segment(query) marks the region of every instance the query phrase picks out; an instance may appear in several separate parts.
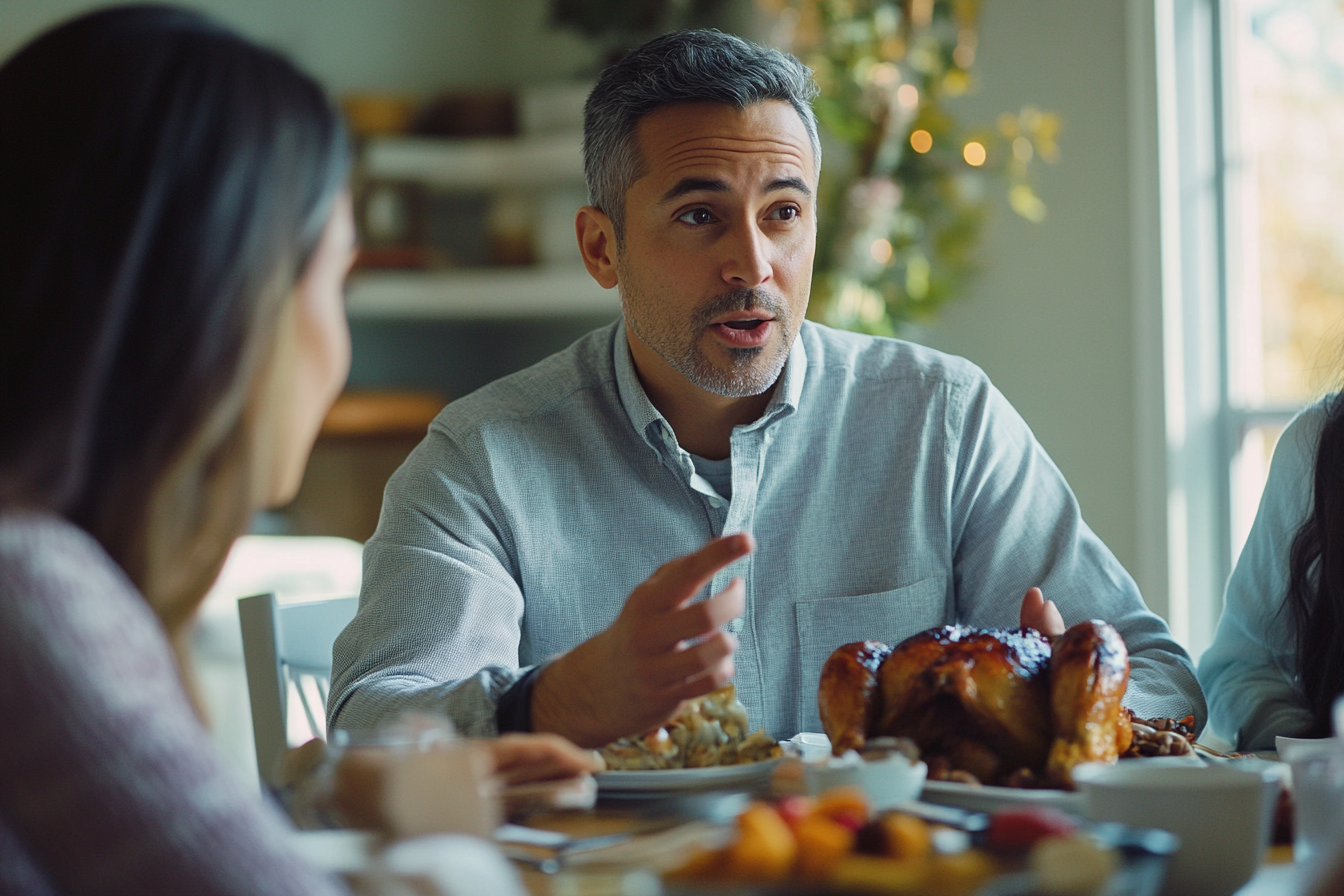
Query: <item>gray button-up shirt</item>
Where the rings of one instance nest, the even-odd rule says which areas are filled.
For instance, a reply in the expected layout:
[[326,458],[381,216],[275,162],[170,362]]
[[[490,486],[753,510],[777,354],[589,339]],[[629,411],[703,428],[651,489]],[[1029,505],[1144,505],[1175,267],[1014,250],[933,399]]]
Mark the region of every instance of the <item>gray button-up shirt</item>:
[[737,634],[736,687],[751,719],[779,738],[820,727],[816,696],[820,668],[831,651],[845,642],[874,638],[892,645],[924,629],[955,621],[978,626],[1015,627],[1024,591],[1038,584],[1070,623],[1097,617],[1114,623],[1129,647],[1133,672],[1126,703],[1145,716],[1204,716],[1204,703],[1188,657],[1160,618],[1147,610],[1131,578],[1083,521],[1071,490],[1026,425],[980,370],[963,360],[901,341],[860,336],[804,322],[766,412],[731,434],[732,500],[726,500],[701,476],[639,384],[621,322],[588,335],[555,356],[448,405],[387,487],[379,528],[366,547],[359,613],[335,644],[329,715],[333,727],[366,728],[409,708],[445,712],[468,734],[494,734],[496,700],[521,673],[608,628],[631,590],[662,564],[726,532],[751,531],[759,548],[713,578],[708,594],[721,590],[735,574],[746,581],[746,612],[729,626]]

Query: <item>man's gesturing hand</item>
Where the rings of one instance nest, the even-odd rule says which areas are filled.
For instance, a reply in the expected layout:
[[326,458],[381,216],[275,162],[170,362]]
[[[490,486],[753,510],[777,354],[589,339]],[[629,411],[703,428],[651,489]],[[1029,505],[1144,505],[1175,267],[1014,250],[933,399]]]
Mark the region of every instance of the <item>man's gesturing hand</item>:
[[642,733],[670,719],[682,701],[708,693],[732,678],[735,638],[718,628],[741,615],[745,608],[744,584],[736,578],[723,591],[704,601],[690,603],[719,570],[751,552],[755,541],[746,533],[718,538],[694,553],[666,563],[632,592],[612,626],[554,661],[539,674],[532,697],[533,730],[560,733],[581,746],[600,747],[620,737]]

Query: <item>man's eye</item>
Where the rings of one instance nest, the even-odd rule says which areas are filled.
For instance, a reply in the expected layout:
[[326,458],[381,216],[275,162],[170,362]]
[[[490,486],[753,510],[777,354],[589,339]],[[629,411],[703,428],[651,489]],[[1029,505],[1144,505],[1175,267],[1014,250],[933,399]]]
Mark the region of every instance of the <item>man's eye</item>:
[[783,206],[772,212],[771,217],[777,220],[788,221],[794,220],[799,217],[800,212],[798,208],[793,206]]
[[687,223],[697,225],[702,225],[710,223],[715,219],[709,209],[697,208],[686,212],[679,216],[678,220]]

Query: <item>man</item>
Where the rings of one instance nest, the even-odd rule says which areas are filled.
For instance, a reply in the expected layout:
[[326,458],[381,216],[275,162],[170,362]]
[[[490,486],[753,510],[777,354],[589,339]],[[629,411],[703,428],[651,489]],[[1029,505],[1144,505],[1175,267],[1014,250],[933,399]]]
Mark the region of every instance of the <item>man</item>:
[[359,615],[336,643],[329,715],[334,726],[365,727],[410,708],[445,712],[472,735],[520,728],[556,732],[589,747],[656,727],[688,699],[733,679],[751,719],[777,737],[819,728],[816,693],[821,663],[840,643],[871,638],[890,643],[947,622],[1062,630],[1064,624],[1098,616],[1115,623],[1132,652],[1131,706],[1143,714],[1180,717],[1205,710],[1188,657],[1142,601],[1131,579],[1081,520],[1075,499],[1022,420],[972,364],[906,343],[839,332],[805,321],[816,238],[816,190],[820,159],[809,73],[796,59],[715,31],[657,37],[602,74],[585,109],[585,164],[592,204],[579,211],[575,227],[585,263],[597,283],[620,290],[624,320],[585,337],[562,353],[451,404],[388,486],[379,530],[367,546]]

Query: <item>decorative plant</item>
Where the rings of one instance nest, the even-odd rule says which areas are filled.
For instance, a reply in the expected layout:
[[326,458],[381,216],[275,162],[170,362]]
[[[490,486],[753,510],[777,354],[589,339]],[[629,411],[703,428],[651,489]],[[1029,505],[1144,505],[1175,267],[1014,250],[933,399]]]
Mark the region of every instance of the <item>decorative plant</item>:
[[777,39],[813,69],[821,92],[815,106],[823,132],[826,158],[819,198],[820,229],[810,315],[833,325],[875,333],[892,334],[903,322],[927,316],[956,294],[976,269],[975,254],[987,209],[984,182],[987,171],[1005,179],[1010,206],[1026,220],[1041,222],[1047,211],[1028,179],[1036,158],[1052,163],[1058,159],[1059,116],[1030,107],[998,116],[997,127],[962,128],[947,110],[945,100],[970,91],[977,43],[979,0],[756,0],[783,25]]

